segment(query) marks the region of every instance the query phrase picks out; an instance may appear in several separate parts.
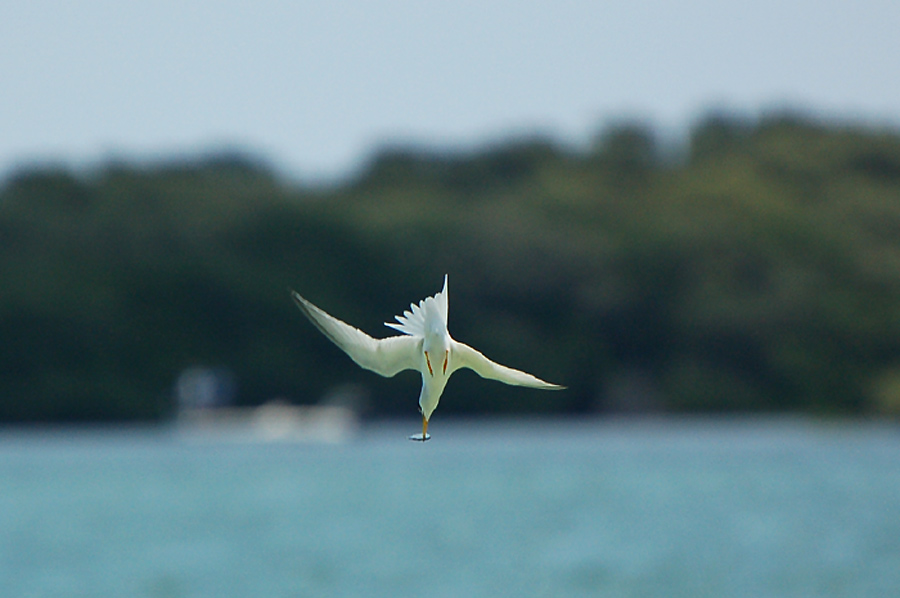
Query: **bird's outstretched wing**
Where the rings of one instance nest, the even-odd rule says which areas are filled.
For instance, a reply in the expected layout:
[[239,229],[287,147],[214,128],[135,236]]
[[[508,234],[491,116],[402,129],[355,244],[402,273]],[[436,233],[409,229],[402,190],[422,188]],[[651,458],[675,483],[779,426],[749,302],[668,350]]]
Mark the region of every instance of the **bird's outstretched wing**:
[[410,336],[398,336],[381,339],[376,339],[325,312],[294,291],[292,297],[299,308],[320,331],[353,359],[360,366],[386,377],[391,377],[401,371],[408,369],[417,369],[418,362],[417,358],[420,353],[423,339]]
[[454,341],[452,348],[454,359],[454,370],[463,367],[471,369],[484,378],[496,380],[512,385],[553,390],[563,389],[566,387],[546,382],[530,374],[493,362],[478,351],[467,345]]

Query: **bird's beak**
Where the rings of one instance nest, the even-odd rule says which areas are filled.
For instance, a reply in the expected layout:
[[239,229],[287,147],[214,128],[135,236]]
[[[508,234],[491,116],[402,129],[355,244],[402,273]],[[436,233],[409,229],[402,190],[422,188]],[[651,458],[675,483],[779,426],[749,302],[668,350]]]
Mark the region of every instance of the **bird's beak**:
[[414,435],[409,437],[410,440],[424,442],[430,439],[430,437],[427,432],[428,425],[428,421],[423,414],[423,430],[421,435]]

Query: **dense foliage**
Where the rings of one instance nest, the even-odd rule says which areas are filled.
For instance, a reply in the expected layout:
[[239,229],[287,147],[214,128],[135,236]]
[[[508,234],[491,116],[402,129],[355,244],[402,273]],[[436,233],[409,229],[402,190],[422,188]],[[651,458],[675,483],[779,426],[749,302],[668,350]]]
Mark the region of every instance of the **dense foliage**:
[[181,370],[194,364],[229,368],[237,379],[239,404],[257,404],[278,396],[306,404],[347,380],[366,385],[376,414],[414,414],[419,381],[411,372],[386,380],[359,369],[314,329],[290,302],[288,288],[295,288],[319,306],[377,336],[391,333],[381,325],[411,302],[438,291],[444,273],[450,273],[451,333],[497,360],[570,387],[560,394],[514,389],[461,372],[450,382],[440,409],[443,413],[526,412],[787,410],[817,413],[900,413],[900,135],[785,116],[752,122],[712,117],[696,126],[682,156],[662,156],[651,130],[635,124],[610,128],[588,152],[572,152],[544,139],[525,139],[464,154],[401,148],[381,151],[354,179],[325,189],[287,182],[259,162],[235,155],[151,166],[111,164],[87,175],[46,167],[17,172],[0,188],[0,421],[154,420],[172,415],[172,384]]

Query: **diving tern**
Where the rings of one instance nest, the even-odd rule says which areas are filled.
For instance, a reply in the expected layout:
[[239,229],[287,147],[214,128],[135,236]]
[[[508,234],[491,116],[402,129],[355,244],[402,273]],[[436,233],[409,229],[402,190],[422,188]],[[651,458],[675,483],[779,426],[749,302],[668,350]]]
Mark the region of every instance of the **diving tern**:
[[558,390],[566,387],[546,382],[530,374],[498,364],[471,347],[452,338],[448,331],[448,302],[447,279],[445,274],[442,291],[411,306],[403,314],[395,317],[397,323],[384,323],[403,334],[377,340],[356,328],[328,314],[294,291],[291,295],[299,308],[318,329],[361,367],[387,377],[392,377],[402,370],[418,370],[422,377],[422,387],[419,399],[420,410],[423,418],[422,433],[410,436],[409,440],[426,441],[431,437],[427,430],[430,417],[436,408],[449,377],[459,368],[469,368],[484,378],[496,380],[511,385]]

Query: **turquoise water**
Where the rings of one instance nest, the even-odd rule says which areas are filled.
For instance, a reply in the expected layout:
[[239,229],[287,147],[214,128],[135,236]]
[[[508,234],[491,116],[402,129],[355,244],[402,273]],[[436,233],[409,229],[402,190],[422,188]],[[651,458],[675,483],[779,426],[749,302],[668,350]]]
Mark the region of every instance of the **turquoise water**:
[[366,427],[355,441],[339,445],[207,443],[169,431],[0,432],[0,595],[18,597],[273,597],[336,596],[398,597],[599,596],[721,597],[890,596],[900,593],[900,427],[874,424],[820,424],[797,421],[623,421],[586,424],[498,422],[471,425],[434,420],[431,443],[406,441],[416,424]]

